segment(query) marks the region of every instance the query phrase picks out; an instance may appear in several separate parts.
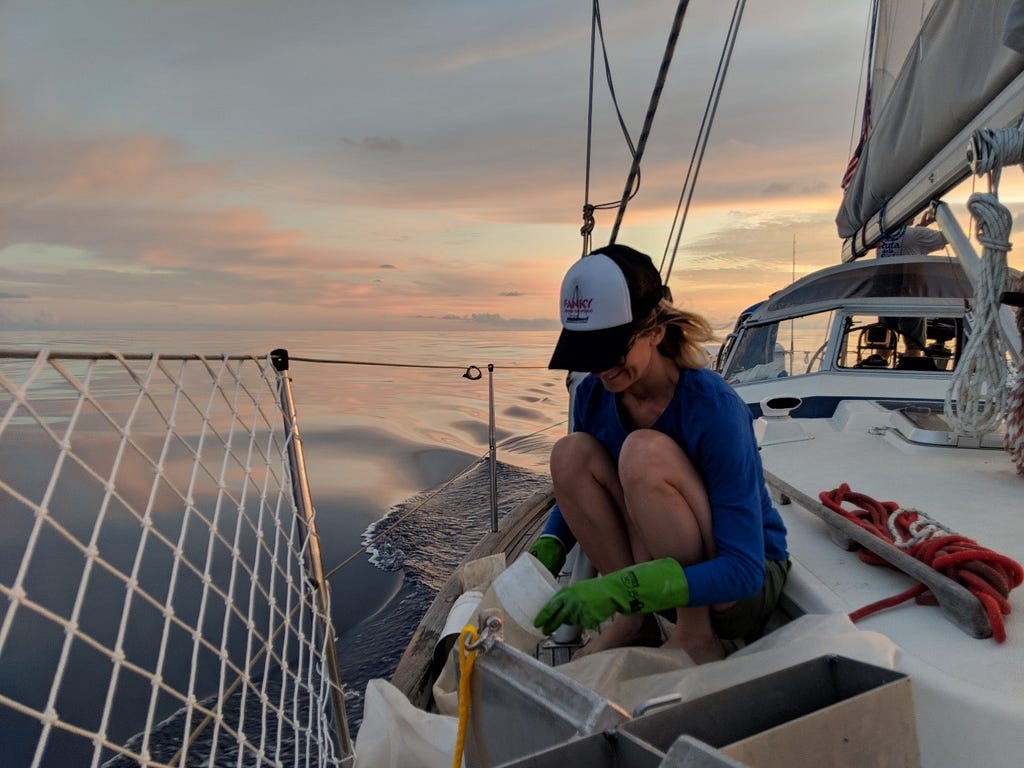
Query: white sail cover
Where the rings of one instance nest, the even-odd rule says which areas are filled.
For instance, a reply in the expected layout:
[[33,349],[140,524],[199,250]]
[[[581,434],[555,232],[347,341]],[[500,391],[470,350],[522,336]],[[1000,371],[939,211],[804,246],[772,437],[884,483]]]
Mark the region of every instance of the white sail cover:
[[[953,139],[975,120],[981,110],[1024,70],[1024,55],[1008,45],[1020,46],[1024,33],[1024,0],[927,0],[921,3],[898,0],[879,2],[875,34],[868,127],[858,160],[836,220],[840,237],[852,237],[925,167]],[[921,205],[946,189],[928,189]],[[886,218],[882,230],[903,223]],[[967,174],[966,144],[963,169],[957,181]]]

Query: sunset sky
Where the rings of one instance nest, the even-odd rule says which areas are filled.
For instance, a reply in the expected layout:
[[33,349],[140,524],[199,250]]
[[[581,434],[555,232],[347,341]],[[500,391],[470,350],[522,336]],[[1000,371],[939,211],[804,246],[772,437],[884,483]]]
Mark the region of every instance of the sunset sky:
[[[69,328],[153,328],[466,329],[554,327],[560,275],[580,253],[580,214],[584,193],[591,2],[587,0],[421,0],[205,0],[201,2],[0,0],[0,329]],[[795,252],[797,276],[840,260],[834,218],[855,121],[868,0],[751,0],[747,9],[671,284],[677,301],[720,323],[790,280]],[[618,239],[660,259],[732,8],[730,2],[693,0],[648,147],[640,193],[629,207]],[[640,130],[675,6],[671,0],[605,0],[601,10],[618,99],[634,140]],[[601,77],[595,102],[591,202],[619,198],[630,163]],[[597,220],[594,244],[606,243],[615,214],[603,211]]]

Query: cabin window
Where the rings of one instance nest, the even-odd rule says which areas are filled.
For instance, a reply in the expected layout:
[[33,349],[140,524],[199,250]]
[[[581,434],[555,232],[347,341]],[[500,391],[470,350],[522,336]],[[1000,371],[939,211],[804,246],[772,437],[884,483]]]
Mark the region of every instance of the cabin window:
[[832,328],[835,317],[834,311],[796,318],[782,323],[786,334],[791,336],[795,369],[797,373],[815,373],[824,370],[826,358],[825,352],[832,333]]
[[784,349],[777,341],[779,324],[769,324],[743,330],[733,344],[735,348],[723,377],[731,383],[741,383],[771,379],[787,375]]
[[735,340],[723,375],[729,383],[736,384],[768,380],[795,374],[801,374],[820,369],[826,340],[829,336],[833,313],[829,312],[742,329]]
[[940,371],[951,370],[962,342],[962,322],[957,318],[898,316],[855,315],[846,318],[836,366],[845,369],[878,369],[928,371]]

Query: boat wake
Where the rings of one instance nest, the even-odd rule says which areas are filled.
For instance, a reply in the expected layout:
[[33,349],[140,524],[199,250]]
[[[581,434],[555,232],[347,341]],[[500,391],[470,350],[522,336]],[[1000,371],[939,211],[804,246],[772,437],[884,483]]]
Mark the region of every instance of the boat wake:
[[[350,729],[355,734],[362,719],[363,695],[367,681],[374,678],[390,678],[422,616],[453,570],[489,529],[489,487],[487,462],[481,463],[438,491],[419,494],[395,506],[384,518],[370,526],[362,536],[371,563],[384,571],[403,571],[403,583],[390,601],[338,640]],[[498,520],[550,482],[546,475],[498,462],[497,468]]]

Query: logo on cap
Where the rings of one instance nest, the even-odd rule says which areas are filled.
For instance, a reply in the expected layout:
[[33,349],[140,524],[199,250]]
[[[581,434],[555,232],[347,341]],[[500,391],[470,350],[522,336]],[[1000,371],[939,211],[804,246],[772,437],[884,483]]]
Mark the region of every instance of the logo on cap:
[[582,298],[580,294],[579,286],[575,285],[571,298],[566,298],[563,303],[564,323],[584,323],[588,322],[592,304],[594,298]]

